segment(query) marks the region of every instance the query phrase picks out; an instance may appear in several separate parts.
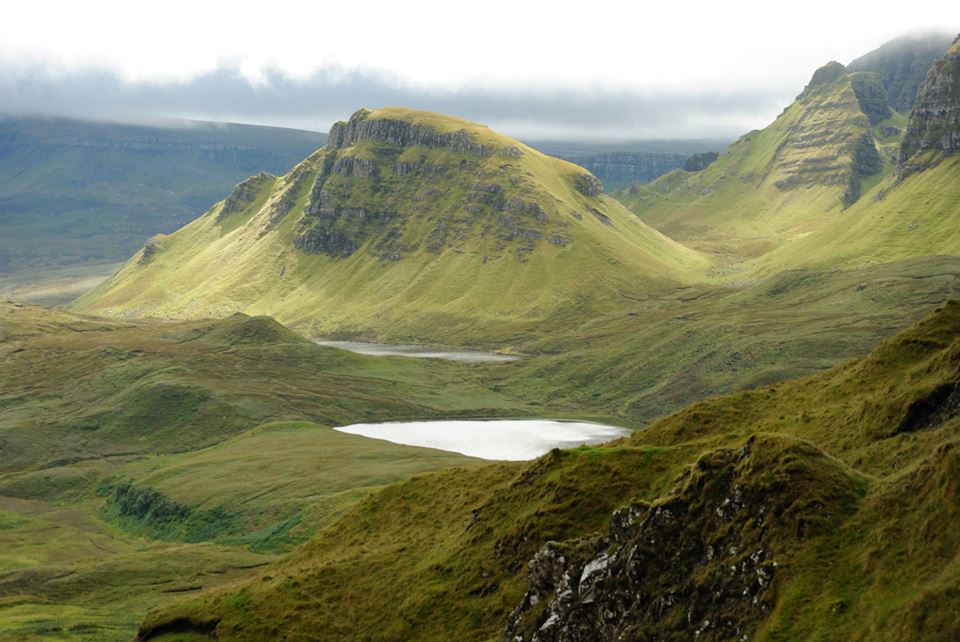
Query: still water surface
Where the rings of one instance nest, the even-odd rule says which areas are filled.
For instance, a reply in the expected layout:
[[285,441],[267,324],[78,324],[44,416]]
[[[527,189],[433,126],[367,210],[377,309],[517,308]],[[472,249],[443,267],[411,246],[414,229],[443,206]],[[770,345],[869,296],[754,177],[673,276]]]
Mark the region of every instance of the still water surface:
[[630,430],[596,423],[537,419],[533,420],[449,420],[356,424],[335,428],[342,432],[389,441],[393,443],[439,449],[490,460],[531,460],[556,447],[568,448],[586,444],[601,443],[630,434]]
[[471,350],[449,350],[421,346],[413,344],[387,344],[345,341],[332,341],[315,339],[316,344],[342,349],[365,355],[380,356],[398,356],[420,358],[431,358],[470,363],[503,362],[517,361],[519,357],[490,352]]

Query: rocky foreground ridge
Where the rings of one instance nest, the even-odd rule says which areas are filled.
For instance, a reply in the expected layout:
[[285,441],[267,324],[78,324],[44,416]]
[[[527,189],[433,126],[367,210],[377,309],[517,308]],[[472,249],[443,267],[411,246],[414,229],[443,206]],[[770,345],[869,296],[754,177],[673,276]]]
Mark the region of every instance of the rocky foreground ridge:
[[812,446],[778,438],[752,438],[741,448],[709,452],[681,476],[672,492],[654,504],[636,503],[613,514],[608,533],[564,543],[548,542],[528,564],[529,590],[509,618],[504,642],[583,642],[680,639],[691,634],[697,640],[748,640],[776,603],[775,583],[778,566],[822,527],[843,522],[858,494],[856,480]]

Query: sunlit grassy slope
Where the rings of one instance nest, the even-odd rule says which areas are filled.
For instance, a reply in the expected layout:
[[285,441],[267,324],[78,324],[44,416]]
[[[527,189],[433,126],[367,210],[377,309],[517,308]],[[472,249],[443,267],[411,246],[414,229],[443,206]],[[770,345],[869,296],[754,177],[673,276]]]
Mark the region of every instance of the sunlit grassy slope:
[[[621,517],[611,535],[628,542],[632,528],[641,528],[659,543],[647,549],[642,539],[631,562],[636,571],[629,594],[671,595],[653,611],[637,605],[628,629],[656,639],[686,639],[691,616],[701,623],[701,640],[729,640],[734,626],[753,640],[946,640],[960,636],[960,535],[950,527],[960,516],[957,392],[960,351],[960,304],[950,303],[922,322],[880,345],[871,355],[811,377],[698,403],[613,445],[552,453],[531,464],[490,465],[420,477],[374,494],[283,562],[268,567],[255,580],[157,610],[142,623],[139,638],[165,640],[361,639],[366,640],[493,640],[502,637],[506,621],[528,588],[527,563],[548,540],[567,558],[574,588],[584,562],[612,545],[599,539],[576,539],[607,530],[613,509],[630,505],[645,519],[635,527]],[[756,587],[750,557],[762,554],[770,584],[760,583],[760,603],[742,598],[738,586]],[[520,611],[533,631],[547,614],[535,605]],[[552,595],[548,576],[530,574],[541,591],[541,607]],[[612,615],[627,605],[601,603]]]
[[761,255],[791,240],[829,224],[883,176],[891,174],[905,118],[886,107],[877,78],[869,73],[847,74],[841,65],[834,62],[818,71],[802,94],[768,127],[744,135],[703,172],[677,170],[646,186],[636,185],[617,193],[617,197],[643,220],[669,236],[697,248],[713,252],[719,263],[714,274],[724,274],[728,262]]
[[906,258],[929,255],[957,255],[960,249],[960,157],[953,156],[924,171],[912,174],[898,184],[894,177],[887,178],[849,209],[839,214],[821,229],[782,247],[755,261],[755,272],[759,275],[768,275],[788,267],[830,268],[840,266],[855,267],[892,262]]
[[698,278],[706,264],[703,258],[646,226],[611,198],[596,191],[597,180],[576,166],[540,153],[487,128],[453,118],[398,108],[357,113],[352,120],[371,129],[337,146],[319,151],[283,177],[258,176],[239,187],[233,196],[178,232],[159,238],[104,284],[79,300],[76,308],[116,316],[210,317],[238,311],[271,314],[281,321],[322,333],[350,333],[386,337],[446,335],[448,341],[469,342],[496,324],[503,339],[518,329],[533,328],[575,304],[598,313],[616,308],[621,298],[668,288]]

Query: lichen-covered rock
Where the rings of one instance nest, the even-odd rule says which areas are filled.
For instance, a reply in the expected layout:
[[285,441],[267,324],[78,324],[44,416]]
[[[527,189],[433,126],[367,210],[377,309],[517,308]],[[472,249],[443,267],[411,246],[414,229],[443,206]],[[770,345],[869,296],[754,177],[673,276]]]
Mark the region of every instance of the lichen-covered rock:
[[564,543],[548,543],[528,564],[529,590],[509,618],[505,634],[506,642],[592,642],[638,640],[747,640],[775,605],[777,569],[794,551],[822,533],[836,528],[852,511],[860,492],[858,484],[841,466],[811,446],[781,438],[765,437],[750,440],[740,449],[724,449],[704,455],[667,496],[652,504],[638,503],[613,514],[607,534]]
[[160,234],[149,239],[145,244],[142,250],[140,258],[138,262],[141,265],[148,264],[155,254],[162,250],[163,246],[161,240],[162,236]]
[[230,195],[226,198],[218,216],[218,220],[222,219],[232,214],[238,213],[244,210],[255,201],[261,190],[267,182],[275,181],[275,177],[265,172],[261,173],[246,179],[235,186]]
[[897,173],[902,177],[926,167],[935,162],[937,157],[960,152],[960,35],[942,59],[934,64],[920,87],[901,147]]
[[576,175],[574,184],[576,189],[583,194],[591,197],[600,195],[604,192],[602,184],[596,177],[591,174],[585,173]]

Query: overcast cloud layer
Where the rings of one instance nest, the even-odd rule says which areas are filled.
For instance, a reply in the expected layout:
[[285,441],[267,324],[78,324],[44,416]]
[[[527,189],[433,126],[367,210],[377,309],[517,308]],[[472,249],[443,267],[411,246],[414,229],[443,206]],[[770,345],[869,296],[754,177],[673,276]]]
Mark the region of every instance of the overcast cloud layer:
[[447,2],[284,3],[267,12],[263,3],[169,0],[161,5],[102,0],[80,3],[36,0],[7,7],[0,28],[0,114],[34,113],[135,122],[174,117],[292,126],[323,131],[361,106],[404,105],[456,114],[525,138],[606,139],[729,137],[766,124],[798,94],[816,67],[832,59],[846,62],[907,31],[960,29],[960,18],[953,1],[913,0],[906,10],[902,2],[839,3],[825,0],[809,0],[786,15],[769,3],[751,1],[666,3],[485,1],[475,5]]
[[308,79],[292,79],[276,71],[267,72],[266,83],[252,84],[236,70],[225,69],[201,75],[188,82],[168,84],[121,83],[111,72],[77,72],[64,76],[52,76],[39,69],[32,74],[0,75],[1,110],[13,114],[67,115],[104,120],[146,121],[163,116],[287,126],[326,131],[334,120],[344,119],[361,106],[402,105],[450,114],[485,123],[518,136],[541,139],[589,138],[595,140],[734,136],[771,117],[784,103],[785,97],[762,93],[644,95],[636,92],[603,89],[592,91],[558,88],[526,91],[484,88],[426,90],[398,84],[376,74],[358,72],[339,74],[318,73]]

